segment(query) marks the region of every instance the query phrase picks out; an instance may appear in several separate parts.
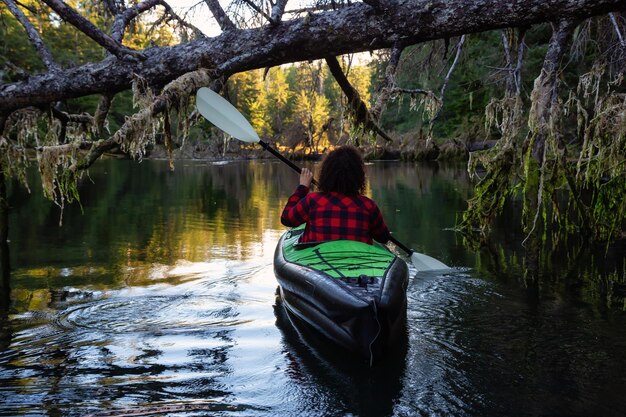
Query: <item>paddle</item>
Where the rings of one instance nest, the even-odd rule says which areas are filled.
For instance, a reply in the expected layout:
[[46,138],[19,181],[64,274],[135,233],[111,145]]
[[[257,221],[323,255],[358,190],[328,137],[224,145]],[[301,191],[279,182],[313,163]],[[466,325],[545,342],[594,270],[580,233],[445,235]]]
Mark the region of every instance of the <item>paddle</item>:
[[[200,114],[216,126],[233,137],[248,143],[259,143],[263,148],[271,153],[300,174],[301,168],[294,164],[269,145],[261,140],[256,132],[245,117],[229,102],[224,98],[209,88],[202,87],[197,91],[196,104],[197,108]],[[317,185],[314,179],[313,184]]]
[[[224,98],[209,88],[203,87],[198,90],[196,98],[196,107],[201,115],[216,126],[233,137],[248,143],[259,143],[263,148],[271,153],[300,174],[301,168],[295,165],[276,150],[261,140],[256,132],[245,117],[229,102]],[[391,235],[389,240],[399,247],[408,254],[412,263],[418,271],[449,269],[449,267],[438,260],[427,255],[419,253],[408,247],[403,244]],[[312,184],[317,184],[314,179]]]

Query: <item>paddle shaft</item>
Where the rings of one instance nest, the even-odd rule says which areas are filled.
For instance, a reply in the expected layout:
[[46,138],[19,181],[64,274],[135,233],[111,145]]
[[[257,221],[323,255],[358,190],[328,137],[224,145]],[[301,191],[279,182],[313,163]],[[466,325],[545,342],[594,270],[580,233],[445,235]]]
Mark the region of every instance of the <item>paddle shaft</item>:
[[[285,157],[275,149],[265,142],[261,140],[259,140],[259,144],[267,151],[268,151],[285,163],[294,170],[299,173],[301,173],[301,168],[296,165],[288,159]],[[313,178],[312,183],[313,185],[317,185],[317,182]]]

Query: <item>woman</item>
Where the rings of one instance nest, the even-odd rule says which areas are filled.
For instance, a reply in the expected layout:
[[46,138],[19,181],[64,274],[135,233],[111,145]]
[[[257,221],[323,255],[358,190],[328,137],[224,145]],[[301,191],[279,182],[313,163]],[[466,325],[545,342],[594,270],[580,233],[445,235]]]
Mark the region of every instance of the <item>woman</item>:
[[388,241],[390,233],[375,202],[362,194],[365,188],[365,167],[360,153],[354,146],[342,146],[330,152],[322,162],[319,183],[319,192],[308,193],[314,174],[305,167],[300,174],[300,183],[286,204],[281,217],[282,225],[293,227],[306,223],[305,231],[300,239],[300,243],[319,242],[342,239],[359,241],[372,244],[374,239],[384,244]]

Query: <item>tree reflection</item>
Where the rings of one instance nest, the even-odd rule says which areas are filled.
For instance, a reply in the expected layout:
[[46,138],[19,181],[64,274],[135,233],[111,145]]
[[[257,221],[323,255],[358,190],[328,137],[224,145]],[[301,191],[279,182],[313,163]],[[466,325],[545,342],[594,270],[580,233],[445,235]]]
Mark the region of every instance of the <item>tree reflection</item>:
[[[196,161],[178,161],[176,173],[170,173],[166,161],[146,161],[141,164],[131,161],[108,160],[97,163],[80,186],[82,213],[79,205],[66,207],[61,228],[58,224],[60,211],[41,195],[36,173],[30,175],[31,195],[24,193],[19,186],[9,190],[13,208],[10,214],[12,249],[12,287],[21,291],[34,291],[40,288],[89,285],[94,291],[133,285],[148,285],[160,280],[174,284],[184,277],[171,271],[181,267],[181,262],[209,263],[215,260],[244,260],[256,257],[267,230],[278,233],[284,229],[278,220],[282,206],[297,184],[297,175],[279,161],[239,161],[215,163]],[[495,279],[519,281],[525,290],[544,288],[555,277],[575,281],[587,275],[585,297],[592,295],[600,302],[615,287],[618,294],[623,292],[623,255],[611,247],[607,258],[598,250],[583,247],[572,239],[556,249],[544,244],[537,252],[521,245],[524,235],[515,227],[521,215],[519,206],[512,202],[505,209],[508,215],[495,224],[490,242],[471,242],[453,231],[459,215],[465,209],[472,187],[464,165],[417,164],[388,162],[368,164],[368,194],[377,201],[390,228],[403,243],[453,266],[477,267],[480,272]],[[609,270],[603,266],[607,263],[615,266]],[[315,169],[316,163],[306,162],[311,167]]]

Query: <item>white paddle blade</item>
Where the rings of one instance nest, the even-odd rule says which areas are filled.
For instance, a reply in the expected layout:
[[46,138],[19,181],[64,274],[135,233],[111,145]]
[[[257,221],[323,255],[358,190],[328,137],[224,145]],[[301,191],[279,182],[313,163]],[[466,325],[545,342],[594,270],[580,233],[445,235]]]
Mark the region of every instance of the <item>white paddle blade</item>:
[[257,143],[261,140],[254,129],[241,113],[229,102],[224,98],[209,88],[203,87],[198,90],[196,98],[196,107],[201,115],[217,127],[232,136],[245,142],[252,143]]
[[450,269],[449,267],[440,261],[434,258],[424,254],[416,252],[413,252],[410,257],[411,262],[418,272],[436,270]]

